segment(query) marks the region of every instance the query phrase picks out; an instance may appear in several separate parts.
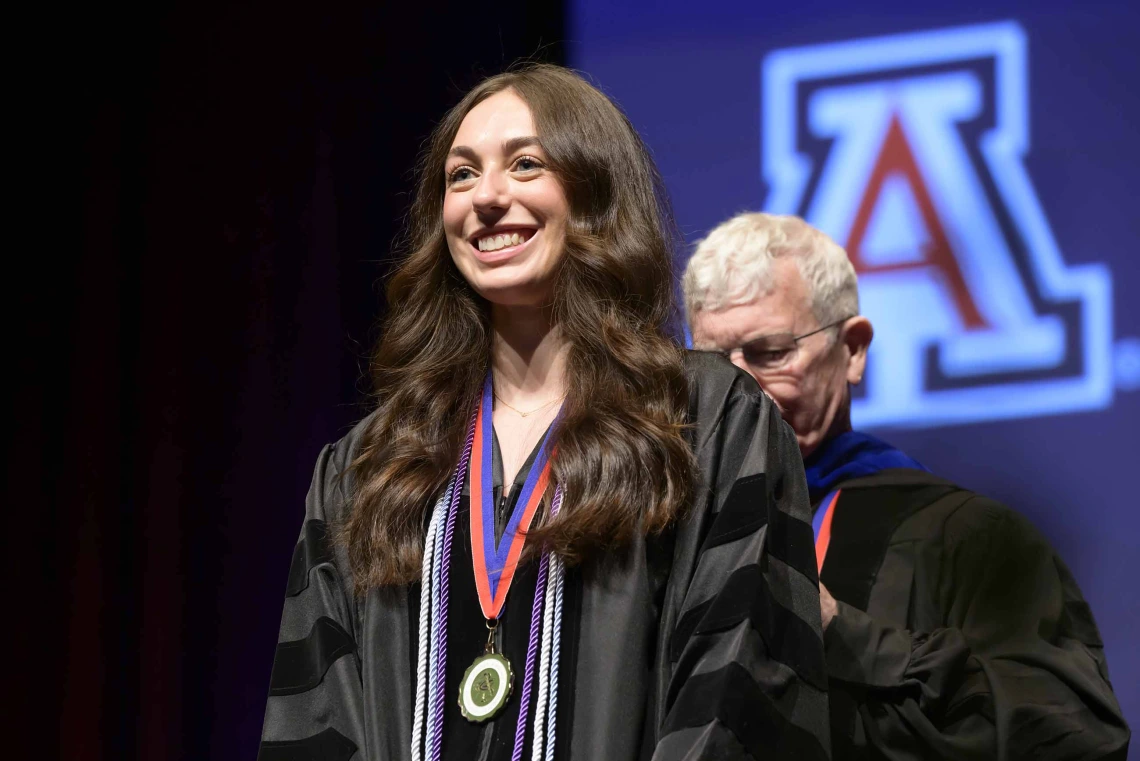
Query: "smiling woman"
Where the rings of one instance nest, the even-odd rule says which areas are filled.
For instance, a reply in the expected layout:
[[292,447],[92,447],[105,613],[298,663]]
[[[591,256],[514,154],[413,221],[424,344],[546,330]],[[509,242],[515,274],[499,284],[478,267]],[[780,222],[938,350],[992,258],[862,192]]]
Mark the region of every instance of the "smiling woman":
[[423,156],[405,256],[388,286],[389,311],[372,364],[377,409],[319,459],[293,565],[266,713],[261,758],[522,759],[827,758],[829,743],[817,580],[805,481],[793,433],[751,378],[714,354],[686,354],[671,336],[674,317],[671,227],[659,176],[641,140],[615,105],[572,71],[539,65],[492,77],[475,88],[440,122]]
[[506,90],[492,95],[470,111],[457,132],[446,163],[447,186],[443,206],[443,221],[451,256],[466,280],[479,295],[495,304],[539,305],[552,303],[552,285],[564,247],[569,208],[567,197],[542,148],[528,106],[514,91]]
[[[423,527],[417,522],[397,522],[392,529],[357,531],[378,512],[417,510],[443,487],[460,454],[470,416],[492,363],[497,397],[523,411],[564,395],[553,475],[574,496],[572,510],[530,532],[571,560],[580,560],[598,547],[621,546],[636,534],[661,529],[685,508],[692,482],[692,453],[680,433],[688,403],[682,349],[669,335],[677,312],[673,301],[672,240],[662,184],[640,138],[614,104],[578,76],[558,67],[537,66],[489,78],[470,92],[440,123],[421,162],[418,191],[411,215],[411,250],[388,284],[389,314],[371,367],[380,409],[368,422],[363,451],[355,460],[356,507],[345,533],[362,588],[414,579],[419,574]],[[533,231],[525,245],[482,253],[475,242],[509,227]],[[500,445],[527,453],[535,442],[524,436],[500,437]],[[512,423],[496,410],[495,429]],[[391,438],[392,425],[400,426],[401,437]]]

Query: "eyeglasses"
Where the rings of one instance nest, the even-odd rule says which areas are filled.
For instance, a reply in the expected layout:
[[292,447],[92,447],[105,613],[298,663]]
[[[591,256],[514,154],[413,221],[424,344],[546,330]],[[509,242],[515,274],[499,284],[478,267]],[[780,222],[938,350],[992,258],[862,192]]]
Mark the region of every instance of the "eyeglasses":
[[721,350],[720,353],[730,358],[734,352],[740,351],[746,363],[751,367],[759,371],[778,370],[790,364],[797,355],[800,341],[835,327],[851,319],[852,315],[798,336],[787,333],[775,334],[759,337],[738,348]]

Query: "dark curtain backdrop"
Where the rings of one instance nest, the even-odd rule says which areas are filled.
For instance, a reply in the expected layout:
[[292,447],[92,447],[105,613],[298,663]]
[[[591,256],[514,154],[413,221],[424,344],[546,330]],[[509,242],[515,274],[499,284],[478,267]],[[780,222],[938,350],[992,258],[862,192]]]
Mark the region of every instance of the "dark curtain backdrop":
[[466,87],[522,56],[561,62],[563,29],[561,3],[368,3],[287,5],[259,0],[215,5],[187,2],[63,13],[42,20],[30,66],[47,79],[30,89],[26,136],[12,151],[33,170],[18,191],[42,213],[13,221],[33,233],[31,246],[8,249],[7,307],[17,336],[8,351],[17,389],[10,393],[5,570],[15,594],[5,603],[10,657],[7,724],[28,741],[28,757],[80,759],[252,759],[256,751],[286,574],[315,457],[365,412],[367,384],[362,377],[394,236],[409,202],[410,170],[424,136]]

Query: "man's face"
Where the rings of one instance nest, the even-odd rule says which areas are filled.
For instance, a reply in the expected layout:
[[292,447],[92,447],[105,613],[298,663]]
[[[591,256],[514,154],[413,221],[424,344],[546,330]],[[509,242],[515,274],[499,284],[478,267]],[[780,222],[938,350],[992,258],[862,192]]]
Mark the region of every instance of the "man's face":
[[694,348],[728,352],[732,362],[752,375],[777,405],[783,417],[794,429],[802,455],[806,458],[823,440],[848,428],[850,400],[847,384],[861,381],[865,363],[866,347],[870,340],[870,324],[863,318],[855,318],[795,341],[794,337],[810,333],[822,327],[812,312],[807,287],[792,259],[775,259],[772,267],[773,287],[770,293],[745,304],[714,311],[701,311],[692,317],[691,327]]

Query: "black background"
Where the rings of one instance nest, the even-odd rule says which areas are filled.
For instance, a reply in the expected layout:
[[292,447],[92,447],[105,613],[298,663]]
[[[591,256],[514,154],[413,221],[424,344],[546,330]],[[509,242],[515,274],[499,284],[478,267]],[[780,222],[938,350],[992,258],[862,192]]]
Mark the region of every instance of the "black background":
[[303,500],[320,446],[339,437],[367,409],[365,366],[394,239],[408,205],[414,159],[431,127],[470,85],[522,57],[563,62],[564,13],[560,3],[363,3],[288,5],[258,2],[48,10],[9,29],[32,44],[21,56],[9,102],[20,102],[10,164],[20,169],[4,300],[16,338],[8,343],[10,399],[5,544],[5,575],[16,594],[4,605],[10,638],[6,722],[36,757],[79,759],[251,758],[255,756],[288,563],[303,514]]

